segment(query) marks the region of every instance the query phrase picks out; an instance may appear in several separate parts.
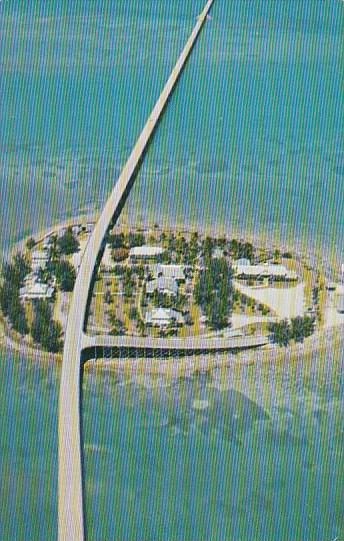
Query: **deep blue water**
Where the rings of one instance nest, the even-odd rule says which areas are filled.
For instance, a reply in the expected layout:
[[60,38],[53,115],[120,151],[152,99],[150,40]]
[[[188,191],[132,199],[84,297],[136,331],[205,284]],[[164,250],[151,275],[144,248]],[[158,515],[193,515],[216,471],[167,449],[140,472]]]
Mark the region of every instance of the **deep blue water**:
[[[86,514],[89,539],[206,541],[210,540],[327,541],[343,534],[343,352],[329,351],[326,358],[315,358],[311,365],[300,362],[276,370],[250,367],[224,374],[227,390],[215,390],[210,381],[200,378],[153,390],[138,383],[123,385],[114,375],[89,373],[85,378],[83,411],[85,430]],[[293,0],[256,2],[216,0],[211,16],[176,90],[148,152],[123,217],[132,221],[200,224],[228,230],[232,228],[315,245],[341,260],[344,246],[343,183],[343,3],[339,1]],[[0,248],[7,249],[14,240],[72,214],[100,210],[204,4],[198,0],[154,0],[103,2],[9,2],[0,2]],[[56,538],[57,503],[57,404],[59,371],[2,353],[0,364],[0,541]],[[194,399],[206,399],[210,406],[202,412],[193,409]]]

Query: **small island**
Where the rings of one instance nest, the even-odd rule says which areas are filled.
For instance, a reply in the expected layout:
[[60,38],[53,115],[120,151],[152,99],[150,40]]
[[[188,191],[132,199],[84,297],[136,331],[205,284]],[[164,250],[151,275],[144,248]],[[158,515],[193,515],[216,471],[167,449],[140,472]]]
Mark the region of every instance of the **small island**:
[[[164,230],[156,225],[151,228],[129,229],[116,225],[107,235],[105,248],[95,276],[93,289],[90,298],[86,330],[88,335],[146,338],[151,343],[158,339],[177,339],[190,343],[217,339],[228,342],[228,349],[234,339],[244,338],[251,347],[290,346],[301,343],[315,332],[344,323],[344,292],[341,284],[327,281],[321,269],[313,267],[299,254],[274,248],[270,249],[241,239],[212,236],[195,231],[180,231]],[[62,351],[69,305],[75,281],[86,244],[94,226],[94,222],[80,221],[69,226],[57,227],[36,239],[31,237],[25,240],[20,249],[16,249],[11,260],[3,265],[1,276],[0,303],[3,324],[9,343],[36,351],[46,351],[59,357]]]

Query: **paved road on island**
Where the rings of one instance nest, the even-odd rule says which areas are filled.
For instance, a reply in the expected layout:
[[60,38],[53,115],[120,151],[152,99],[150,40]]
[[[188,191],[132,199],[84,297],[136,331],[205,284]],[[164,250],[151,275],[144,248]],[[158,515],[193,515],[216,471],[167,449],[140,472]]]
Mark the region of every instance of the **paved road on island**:
[[81,541],[85,540],[83,493],[80,404],[81,364],[81,355],[83,347],[83,333],[87,309],[89,292],[94,272],[109,226],[117,220],[128,195],[138,167],[154,131],[203,26],[214,0],[209,0],[200,15],[188,41],[179,58],[142,132],[139,137],[129,158],[102,212],[85,249],[79,270],[70,307],[65,337],[59,399],[58,508],[58,541]]

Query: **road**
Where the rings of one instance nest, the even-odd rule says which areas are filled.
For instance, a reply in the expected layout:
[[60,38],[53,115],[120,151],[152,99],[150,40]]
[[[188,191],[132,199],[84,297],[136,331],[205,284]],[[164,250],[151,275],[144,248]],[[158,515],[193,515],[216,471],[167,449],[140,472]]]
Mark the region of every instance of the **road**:
[[104,247],[104,240],[110,225],[117,221],[135,178],[136,173],[151,138],[206,20],[214,0],[209,0],[206,4],[161,94],[148,119],[96,224],[86,246],[77,277],[69,311],[65,338],[59,397],[59,416],[58,491],[58,541],[83,541],[85,537],[82,466],[80,393],[81,389],[81,357],[83,346],[83,333],[87,311],[89,294],[99,255]]

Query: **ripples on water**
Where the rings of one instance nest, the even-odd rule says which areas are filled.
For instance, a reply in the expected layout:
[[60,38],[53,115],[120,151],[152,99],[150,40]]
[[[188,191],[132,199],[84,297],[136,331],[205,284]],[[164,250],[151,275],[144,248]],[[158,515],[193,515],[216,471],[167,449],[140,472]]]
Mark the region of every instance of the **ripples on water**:
[[87,486],[91,487],[87,500],[87,514],[93,539],[112,538],[115,531],[118,539],[233,539],[295,540],[332,539],[343,531],[342,500],[344,427],[342,418],[343,396],[342,359],[323,371],[323,360],[316,356],[304,366],[301,360],[291,366],[251,366],[216,370],[211,374],[168,382],[152,376],[141,378],[95,371],[86,374],[84,385],[84,422],[87,445],[85,456]]

